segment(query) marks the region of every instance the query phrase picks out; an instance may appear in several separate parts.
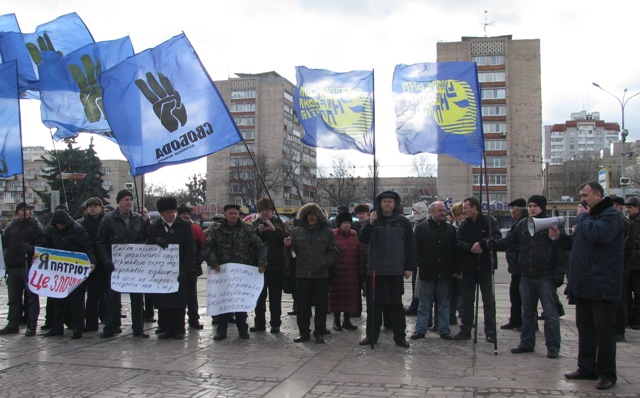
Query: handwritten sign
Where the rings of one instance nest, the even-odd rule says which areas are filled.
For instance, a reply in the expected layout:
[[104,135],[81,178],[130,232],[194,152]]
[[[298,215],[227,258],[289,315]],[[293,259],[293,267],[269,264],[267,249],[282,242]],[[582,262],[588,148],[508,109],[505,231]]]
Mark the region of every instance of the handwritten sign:
[[112,259],[115,269],[111,276],[111,288],[117,292],[126,293],[170,293],[177,292],[179,287],[178,279],[179,273],[179,246],[171,243],[166,250],[156,245],[134,244],[117,244],[112,246]]
[[233,312],[249,312],[254,310],[259,296],[263,288],[264,282],[263,274],[260,274],[257,267],[243,264],[233,263],[228,263],[220,265],[220,271],[216,272],[210,267],[207,278],[207,315],[216,315]]
[[65,251],[40,247],[36,246],[34,254],[35,259],[30,269],[28,277],[28,283],[30,291],[41,296],[57,298],[65,298],[78,286],[87,279],[91,271],[89,258],[85,253]]

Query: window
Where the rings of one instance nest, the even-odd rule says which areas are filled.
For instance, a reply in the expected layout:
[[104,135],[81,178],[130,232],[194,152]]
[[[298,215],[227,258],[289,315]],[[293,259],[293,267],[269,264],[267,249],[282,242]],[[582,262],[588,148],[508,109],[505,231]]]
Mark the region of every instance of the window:
[[104,167],[104,174],[106,175],[110,174],[111,169],[109,168],[111,167]]
[[482,116],[505,116],[506,114],[506,106],[482,106]]
[[481,92],[481,98],[484,99],[505,99],[506,97],[506,89],[502,88],[497,88],[499,89],[482,89]]
[[246,139],[255,139],[255,130],[251,129],[249,130],[241,130],[241,132],[242,136]]
[[292,102],[293,102],[293,95],[289,93],[286,91],[284,91],[284,98],[289,101]]
[[255,111],[255,103],[241,103],[239,104],[231,104],[230,109],[231,112],[251,112]]
[[505,157],[488,157],[486,158],[487,168],[503,168],[507,166],[507,158]]
[[235,117],[234,119],[236,123],[237,126],[251,126],[255,125],[255,118],[253,117]]
[[507,144],[505,140],[486,140],[485,143],[485,149],[488,150],[506,150],[507,148]]
[[245,91],[232,91],[231,95],[231,99],[236,99],[255,98],[256,94],[255,90],[247,90]]
[[502,55],[487,55],[483,56],[480,56],[472,57],[472,61],[475,62],[478,66],[495,65],[504,65],[504,56]]
[[[489,186],[507,186],[507,174],[490,174],[486,177],[488,177]],[[480,185],[480,183],[485,186],[484,179],[484,174],[481,181],[479,174],[473,174],[473,185]]]
[[505,82],[506,80],[506,76],[505,72],[481,72],[479,73],[478,74],[478,79],[480,83],[489,82]]
[[[237,144],[232,146],[231,145],[230,152],[233,153],[242,153],[242,152],[246,153],[247,151],[244,144]],[[248,147],[250,152],[255,152],[255,144],[253,143],[247,143],[247,147]]]
[[105,180],[102,182],[102,186],[105,187],[110,187],[111,185],[111,181],[107,180]]
[[248,166],[252,164],[252,163],[249,157],[231,157],[229,160],[229,165],[232,166]]
[[483,129],[484,133],[506,133],[506,123],[483,123]]

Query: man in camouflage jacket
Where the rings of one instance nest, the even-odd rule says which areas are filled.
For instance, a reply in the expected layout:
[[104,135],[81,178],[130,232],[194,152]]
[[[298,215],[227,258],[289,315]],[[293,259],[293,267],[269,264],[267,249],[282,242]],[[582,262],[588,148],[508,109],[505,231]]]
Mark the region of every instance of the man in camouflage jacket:
[[[224,208],[224,221],[214,224],[206,231],[206,240],[203,248],[205,259],[209,267],[219,272],[220,265],[228,263],[237,263],[258,266],[260,273],[264,273],[267,265],[265,246],[258,236],[251,231],[250,227],[240,220],[239,206],[234,204],[226,204]],[[239,337],[248,340],[249,336],[246,312],[236,312],[235,316]],[[221,314],[218,318],[217,330],[214,340],[219,341],[227,338],[228,320],[230,314]]]

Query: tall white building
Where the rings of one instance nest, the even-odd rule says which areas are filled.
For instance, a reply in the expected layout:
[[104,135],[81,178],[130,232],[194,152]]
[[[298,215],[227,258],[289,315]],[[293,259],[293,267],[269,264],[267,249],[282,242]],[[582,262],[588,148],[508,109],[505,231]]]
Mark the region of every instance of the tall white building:
[[550,165],[559,165],[566,161],[576,158],[589,157],[595,157],[599,156],[601,150],[609,150],[612,143],[617,142],[620,129],[618,123],[606,122],[600,119],[600,112],[587,113],[585,110],[571,114],[571,119],[563,123],[545,126],[545,158],[548,159]]

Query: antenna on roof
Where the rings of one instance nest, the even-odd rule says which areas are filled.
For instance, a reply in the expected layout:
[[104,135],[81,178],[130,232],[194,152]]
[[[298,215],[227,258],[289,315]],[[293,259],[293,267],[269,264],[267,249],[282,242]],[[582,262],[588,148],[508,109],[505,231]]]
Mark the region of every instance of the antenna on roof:
[[484,37],[488,37],[487,32],[487,27],[489,26],[493,26],[495,23],[495,21],[493,21],[489,22],[488,17],[488,11],[486,10],[484,11],[485,17],[485,19],[483,25],[482,23],[484,30]]

